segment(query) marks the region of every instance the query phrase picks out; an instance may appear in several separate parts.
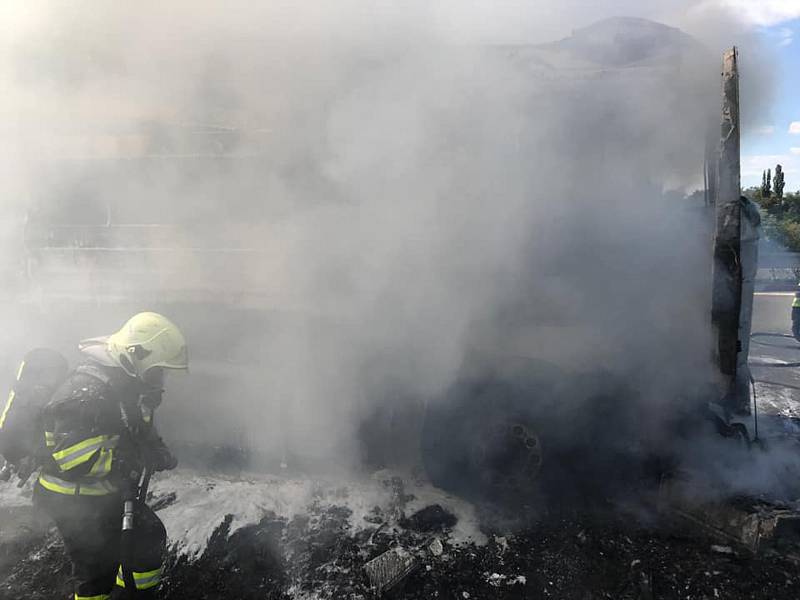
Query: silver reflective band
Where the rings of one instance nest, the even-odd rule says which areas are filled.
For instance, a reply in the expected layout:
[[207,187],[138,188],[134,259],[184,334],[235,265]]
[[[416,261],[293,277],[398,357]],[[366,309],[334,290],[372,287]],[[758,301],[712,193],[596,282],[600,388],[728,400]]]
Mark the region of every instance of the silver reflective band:
[[115,448],[119,440],[119,436],[102,435],[84,440],[65,449],[53,453],[52,455],[61,470],[68,470],[88,461],[97,450]]

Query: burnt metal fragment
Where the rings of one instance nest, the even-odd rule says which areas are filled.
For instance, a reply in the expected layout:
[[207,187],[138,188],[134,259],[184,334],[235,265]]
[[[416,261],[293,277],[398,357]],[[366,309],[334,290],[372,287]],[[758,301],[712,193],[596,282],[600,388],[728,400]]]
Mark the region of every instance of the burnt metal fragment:
[[720,498],[704,485],[682,481],[672,481],[663,484],[660,491],[659,503],[662,513],[701,532],[724,545],[732,545],[748,551],[753,554],[776,552],[789,556],[796,556],[800,561],[800,511],[786,505],[745,497]]
[[410,517],[401,519],[399,524],[404,528],[419,532],[430,533],[441,531],[452,528],[457,522],[457,518],[438,504],[434,504],[424,508],[411,515]]

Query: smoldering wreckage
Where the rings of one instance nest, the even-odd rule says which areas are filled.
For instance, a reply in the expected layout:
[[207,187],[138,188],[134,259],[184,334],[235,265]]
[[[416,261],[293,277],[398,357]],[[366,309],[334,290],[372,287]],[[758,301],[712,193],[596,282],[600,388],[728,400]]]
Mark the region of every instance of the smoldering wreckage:
[[[192,374],[169,384],[191,396],[232,398],[253,392],[242,372],[283,371],[272,390],[285,397],[237,421],[236,410],[197,402],[188,410],[168,399],[160,411],[180,468],[152,479],[145,501],[165,523],[169,538],[160,592],[162,598],[566,598],[585,599],[796,598],[800,589],[800,464],[796,459],[798,423],[790,399],[757,382],[748,366],[759,226],[757,213],[739,190],[739,74],[736,50],[724,54],[721,116],[705,149],[706,194],[696,205],[677,208],[682,233],[687,212],[696,228],[676,243],[706,250],[705,255],[666,252],[677,240],[670,237],[659,252],[659,280],[642,293],[686,293],[679,281],[691,278],[702,320],[680,312],[615,317],[616,293],[562,255],[544,255],[550,271],[534,268],[536,281],[593,294],[593,319],[633,319],[634,327],[652,326],[651,317],[684,319],[672,334],[708,329],[683,357],[670,354],[684,342],[669,338],[672,325],[655,327],[634,353],[647,348],[657,355],[624,369],[588,359],[566,347],[543,359],[527,345],[470,344],[445,385],[417,388],[395,380],[413,361],[413,345],[352,360],[366,371],[359,394],[379,396],[381,401],[323,409],[319,415],[293,413],[302,370],[263,346],[218,358],[256,329],[300,345],[293,350],[316,358],[313,370],[324,371],[328,349],[309,349],[347,336],[329,334],[352,316],[306,307],[266,286],[284,257],[277,245],[287,232],[252,246],[255,211],[238,224],[199,219],[109,201],[84,203],[85,188],[57,207],[30,208],[20,246],[25,268],[13,270],[18,293],[3,302],[18,309],[21,326],[91,309],[92,318],[75,317],[44,341],[62,347],[93,333],[83,328],[148,304],[172,316],[185,329],[193,355]],[[638,20],[612,20],[581,30],[557,44],[492,48],[492,62],[549,83],[561,102],[585,102],[586,90],[624,89],[646,95],[682,85],[681,64],[698,46],[679,31]],[[58,531],[30,505],[34,477],[0,483],[0,598],[68,598],[73,591],[70,567]],[[138,186],[182,171],[193,177],[253,178],[261,168],[257,154],[233,154],[243,132],[221,128],[175,132],[150,130],[141,156],[71,162],[84,178]],[[512,278],[491,281],[521,290],[500,302],[490,335],[482,328],[474,338],[509,337],[525,329],[554,347],[569,324],[525,304],[531,284],[517,271]],[[635,291],[622,280],[644,276],[656,263],[624,259],[625,271],[606,267],[602,258],[586,256],[604,280],[615,274],[624,293]],[[343,414],[352,427],[346,450],[318,433]],[[601,239],[611,264],[641,249],[628,239],[619,247]],[[267,277],[236,286],[237,274],[256,263],[270,265]],[[714,377],[694,377],[691,364],[708,354]],[[570,280],[550,276],[572,270],[589,281],[588,287],[569,288]],[[610,143],[600,168],[619,168],[619,148]],[[463,146],[449,158],[457,162],[475,138],[463,131]],[[619,115],[610,116],[624,145],[629,139]],[[356,456],[357,467],[330,456]],[[673,230],[668,212],[657,228]],[[186,256],[203,257],[187,271]],[[774,410],[758,412],[760,396]],[[605,337],[604,352],[619,341]]]

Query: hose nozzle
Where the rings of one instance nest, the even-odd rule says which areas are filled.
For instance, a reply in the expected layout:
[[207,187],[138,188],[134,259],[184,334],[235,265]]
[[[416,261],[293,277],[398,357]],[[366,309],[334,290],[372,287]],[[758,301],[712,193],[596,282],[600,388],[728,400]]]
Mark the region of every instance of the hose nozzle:
[[134,526],[134,500],[126,500],[123,506],[123,510],[122,531],[129,531],[133,530]]

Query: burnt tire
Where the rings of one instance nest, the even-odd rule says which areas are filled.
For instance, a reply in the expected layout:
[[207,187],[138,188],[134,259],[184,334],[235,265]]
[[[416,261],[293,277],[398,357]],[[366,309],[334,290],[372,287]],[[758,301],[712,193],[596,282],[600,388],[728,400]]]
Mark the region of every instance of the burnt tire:
[[[422,437],[422,460],[432,483],[450,492],[477,500],[486,500],[515,505],[526,504],[536,495],[535,503],[544,502],[552,506],[579,505],[599,497],[625,496],[627,490],[639,485],[649,472],[652,449],[647,445],[648,433],[642,425],[648,406],[626,381],[603,372],[588,374],[566,373],[542,363],[533,363],[522,369],[506,369],[459,381],[442,397],[428,402]],[[525,448],[529,442],[532,446],[529,453]]]
[[460,380],[441,398],[432,400],[427,407],[422,434],[422,458],[428,476],[434,485],[454,493],[474,499],[501,500],[518,500],[534,493],[546,456],[546,443],[541,439],[536,414],[548,406],[557,395],[556,389],[560,373],[545,363],[526,363],[527,368],[494,372],[481,377]]

